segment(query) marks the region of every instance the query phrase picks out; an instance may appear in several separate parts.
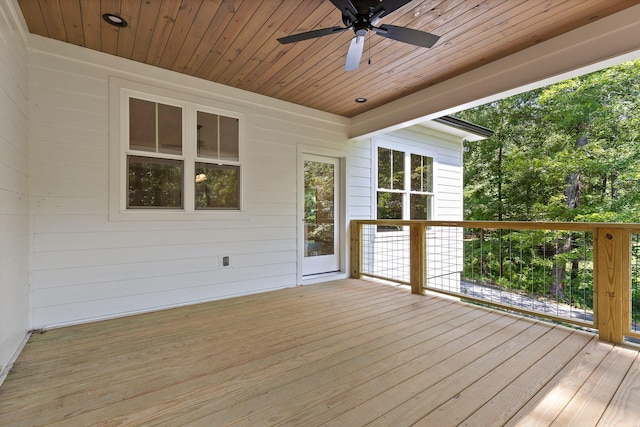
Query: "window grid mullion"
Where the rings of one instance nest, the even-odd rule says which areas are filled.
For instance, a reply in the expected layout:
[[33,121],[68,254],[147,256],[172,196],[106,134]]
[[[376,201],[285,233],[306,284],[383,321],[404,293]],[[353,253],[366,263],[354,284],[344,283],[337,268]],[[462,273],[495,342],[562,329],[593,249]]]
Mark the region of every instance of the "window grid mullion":
[[405,171],[404,175],[403,202],[403,219],[405,220],[410,219],[410,200],[411,178],[411,153],[407,151],[404,154],[404,163]]
[[150,151],[134,150],[125,150],[125,154],[128,156],[133,156],[144,157],[164,159],[173,160],[185,160],[185,155],[174,155],[170,154],[158,153]]
[[220,151],[221,142],[220,133],[221,121],[221,117],[220,115],[216,115],[217,121],[217,137],[216,135],[217,141],[217,158],[218,160],[221,158]]
[[222,160],[216,159],[207,158],[199,157],[195,157],[195,162],[193,163],[203,163],[219,165],[237,166],[241,166],[241,162],[239,161]]
[[159,146],[159,104],[160,103],[156,102],[154,103],[155,109],[155,151],[156,153],[160,153]]
[[195,162],[197,147],[197,124],[196,111],[194,107],[190,105],[186,105],[183,115],[184,122],[183,129],[183,151],[185,154],[185,167],[184,165],[185,181],[184,193],[185,201],[185,211],[190,212],[195,211]]

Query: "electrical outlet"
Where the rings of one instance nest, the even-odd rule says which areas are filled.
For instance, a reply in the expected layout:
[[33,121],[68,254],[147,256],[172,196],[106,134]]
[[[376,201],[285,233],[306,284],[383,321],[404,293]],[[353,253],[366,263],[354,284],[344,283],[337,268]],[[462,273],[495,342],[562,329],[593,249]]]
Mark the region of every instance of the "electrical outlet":
[[222,266],[224,267],[228,267],[230,265],[230,261],[229,256],[226,256],[222,257]]

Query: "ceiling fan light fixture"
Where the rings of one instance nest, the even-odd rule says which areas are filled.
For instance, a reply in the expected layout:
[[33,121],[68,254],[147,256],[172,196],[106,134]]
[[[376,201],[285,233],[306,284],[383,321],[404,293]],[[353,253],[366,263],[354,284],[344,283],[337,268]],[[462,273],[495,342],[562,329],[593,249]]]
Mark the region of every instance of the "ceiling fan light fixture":
[[102,16],[105,21],[111,25],[118,27],[125,27],[128,25],[127,21],[123,18],[115,14],[107,13],[106,13],[102,15]]
[[358,103],[363,103],[367,102],[367,98],[361,97],[359,97],[355,99],[355,102]]

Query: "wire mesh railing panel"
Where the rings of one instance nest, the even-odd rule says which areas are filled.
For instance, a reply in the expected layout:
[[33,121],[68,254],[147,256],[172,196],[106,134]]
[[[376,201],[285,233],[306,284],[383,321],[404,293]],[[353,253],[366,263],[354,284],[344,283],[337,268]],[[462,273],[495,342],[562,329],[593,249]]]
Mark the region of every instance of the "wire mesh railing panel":
[[640,224],[549,222],[448,221],[355,220],[357,232],[352,237],[352,277],[365,275],[410,285],[413,293],[421,293],[426,290],[452,295],[464,300],[505,310],[521,312],[555,321],[599,330],[601,339],[615,343],[626,341],[640,343]]
[[471,297],[478,300],[544,316],[565,319],[576,323],[593,324],[593,263],[592,256],[593,238],[591,232],[531,230],[476,229],[457,227],[429,227],[427,234],[427,289],[452,293],[462,298]]
[[364,224],[362,230],[362,273],[368,275],[403,283],[408,284],[410,279],[410,234],[408,226],[381,226],[369,224]]
[[630,297],[631,301],[630,332],[640,338],[640,234],[636,233],[631,233],[631,282]]
[[426,287],[433,290],[440,290],[459,294],[461,281],[460,273],[463,269],[463,228],[434,226],[435,227],[427,227],[426,234]]

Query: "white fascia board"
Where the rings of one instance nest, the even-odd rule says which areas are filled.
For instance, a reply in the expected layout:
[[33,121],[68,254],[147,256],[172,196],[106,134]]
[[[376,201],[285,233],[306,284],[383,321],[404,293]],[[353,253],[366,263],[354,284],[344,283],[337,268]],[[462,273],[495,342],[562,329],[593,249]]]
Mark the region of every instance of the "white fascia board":
[[350,139],[363,139],[430,120],[445,115],[578,76],[640,57],[640,5],[632,7],[493,62],[395,101],[353,117],[351,121]]

